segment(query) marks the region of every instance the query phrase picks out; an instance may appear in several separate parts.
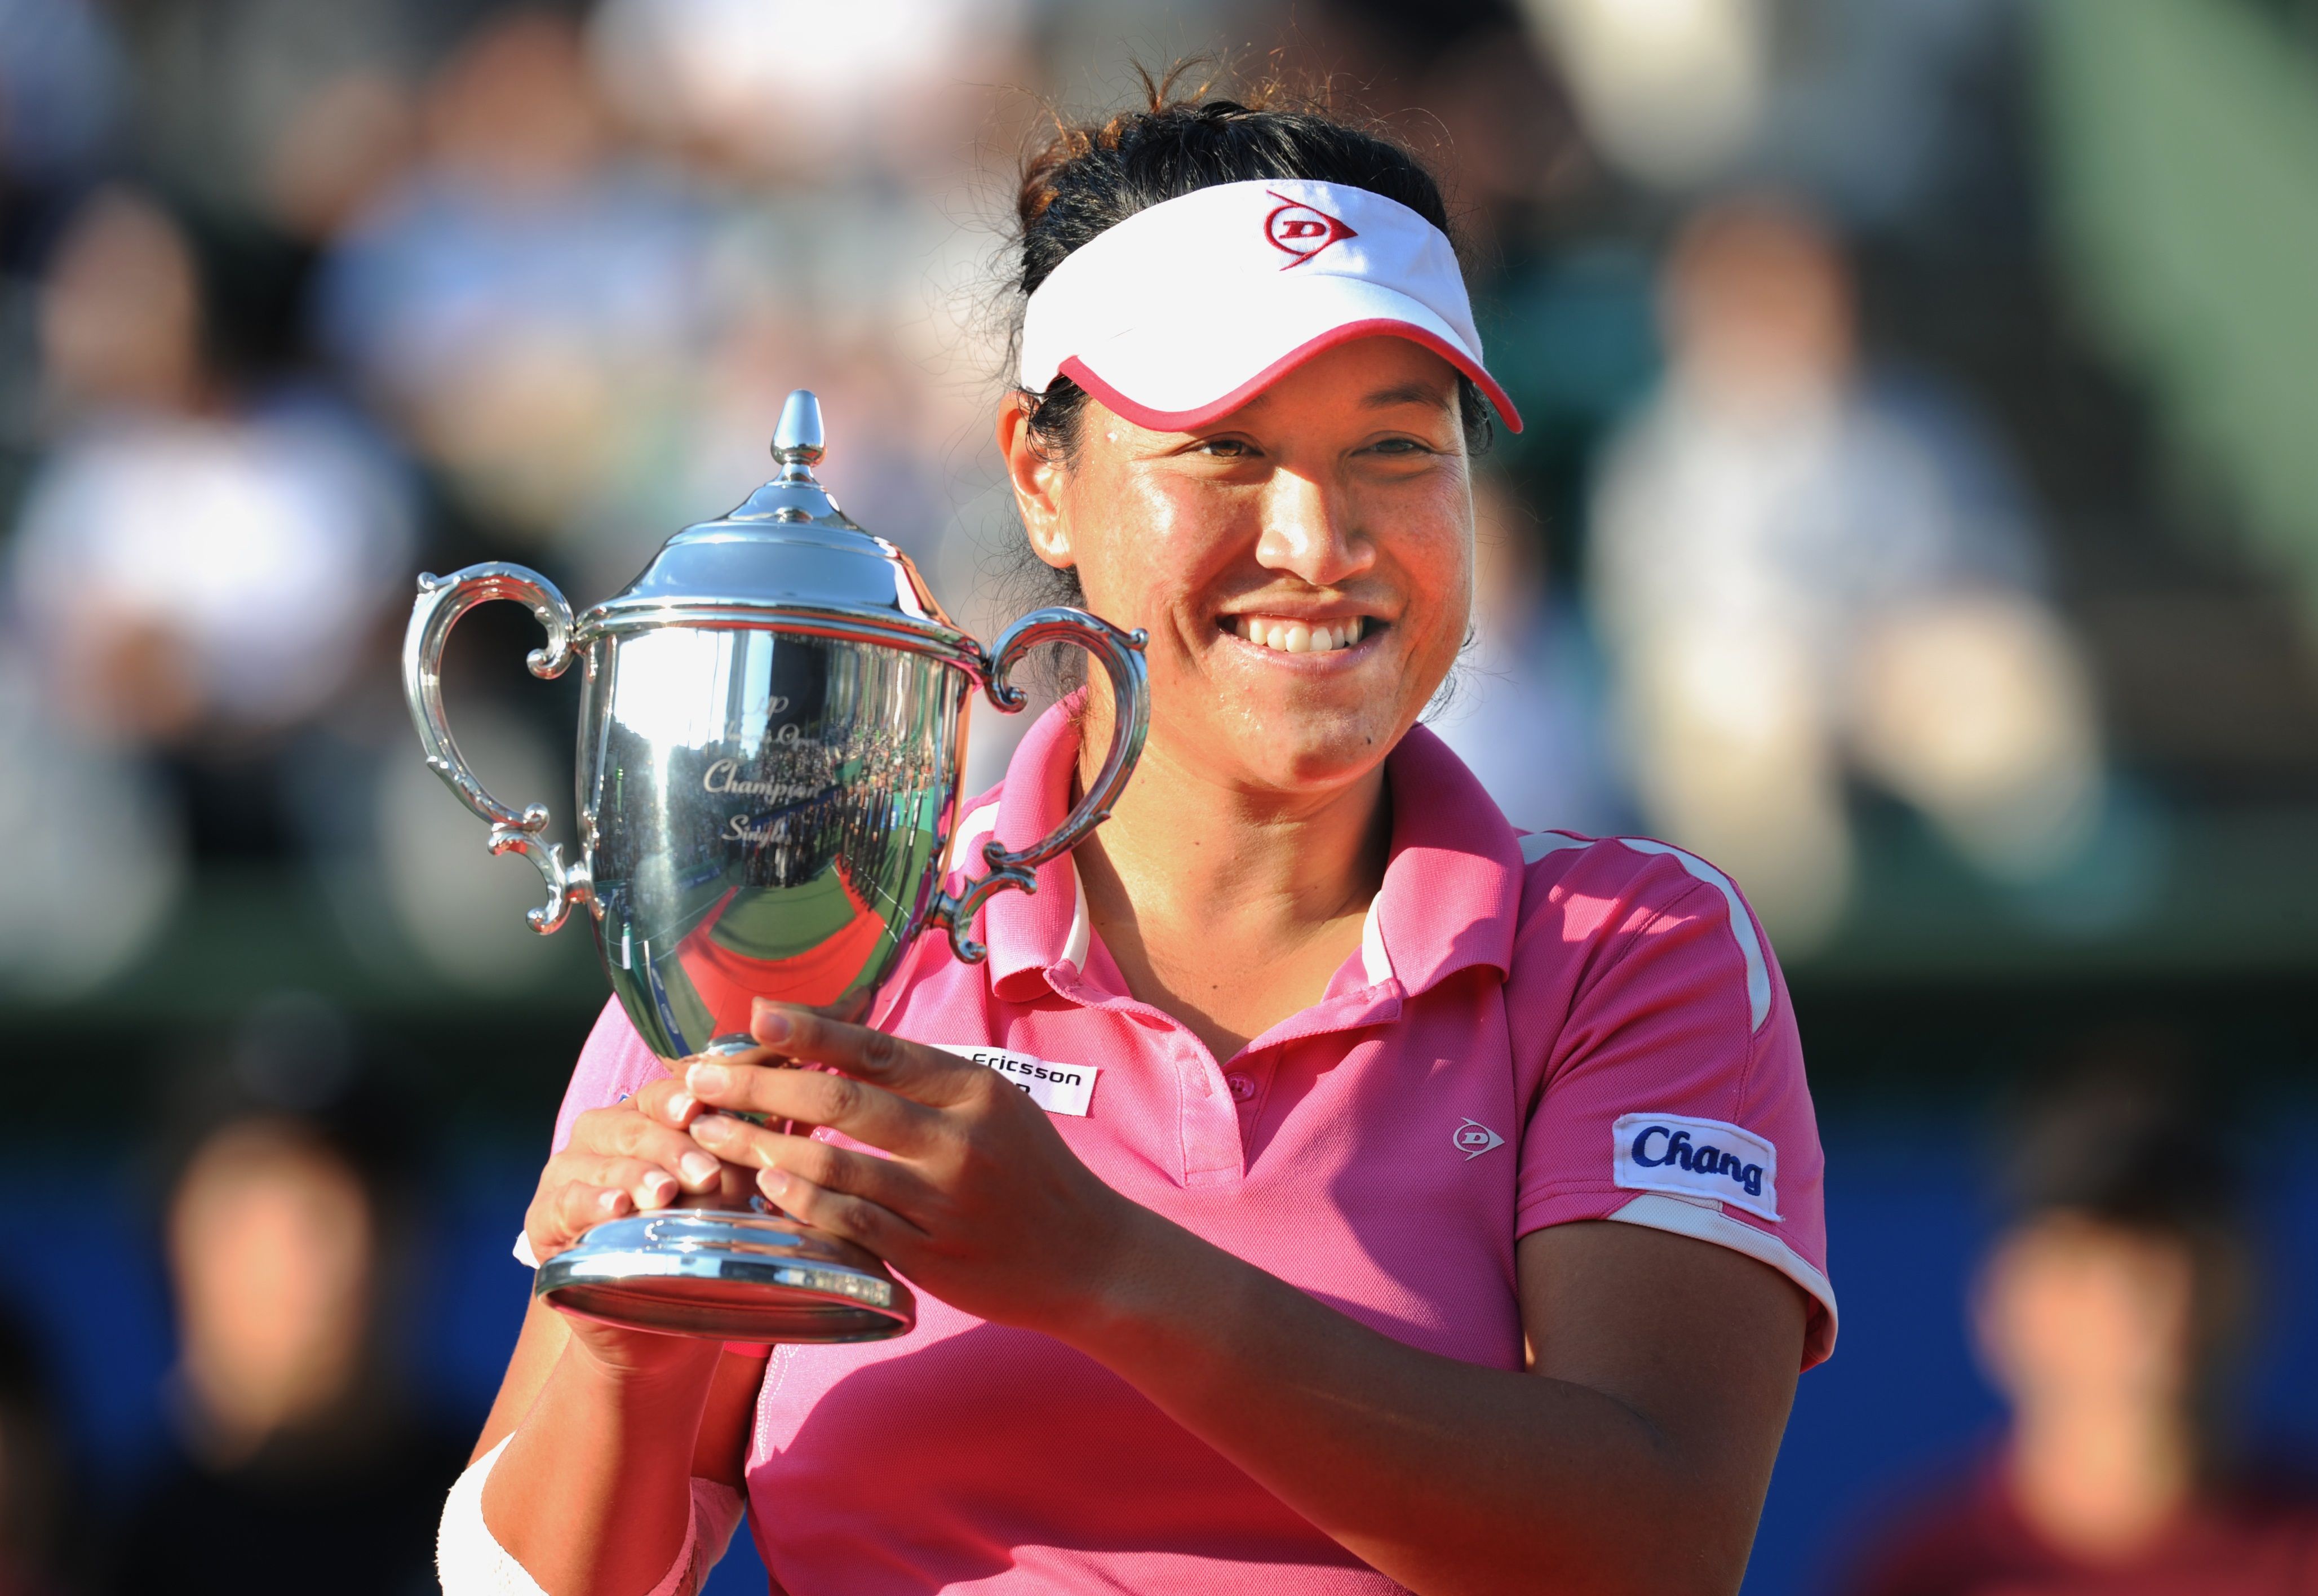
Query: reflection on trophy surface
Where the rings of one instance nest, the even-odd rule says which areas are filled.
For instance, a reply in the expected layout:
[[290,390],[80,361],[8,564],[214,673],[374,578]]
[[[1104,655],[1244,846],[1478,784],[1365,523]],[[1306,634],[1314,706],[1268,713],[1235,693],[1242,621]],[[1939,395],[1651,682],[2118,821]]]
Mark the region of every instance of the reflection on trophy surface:
[[691,1054],[718,1037],[747,1034],[751,999],[761,994],[858,1018],[924,913],[950,818],[968,677],[956,668],[887,647],[757,631],[651,631],[610,641],[606,671],[586,683],[580,733],[592,752],[584,795],[597,928],[611,980],[642,1033],[665,1056]]
[[[552,933],[577,905],[588,910],[611,986],[638,1033],[664,1061],[747,1045],[752,1000],[770,997],[859,1021],[918,934],[942,926],[958,958],[984,956],[970,928],[983,901],[1070,848],[1102,820],[1134,767],[1148,719],[1142,639],[1074,609],[1034,611],[987,649],[952,625],[904,554],[849,522],[811,474],[822,452],[818,401],[801,390],[786,405],[774,444],[784,471],[728,516],[679,532],[623,593],[578,615],[546,579],[517,565],[489,564],[421,581],[403,656],[405,689],[429,765],[490,828],[490,849],[530,857],[549,890],[530,923]],[[847,1340],[891,1336],[915,1322],[911,1295],[866,1251],[774,1214],[680,1207],[607,1222],[540,1268],[535,1292],[561,1309],[624,1324],[740,1340]],[[1114,745],[1084,796],[1054,834],[1018,852],[985,844],[983,874],[953,893],[942,890],[942,865],[957,817],[967,694],[980,686],[1002,710],[1022,706],[1007,672],[1034,648],[1060,641],[1085,646],[1106,668],[1113,697]],[[458,754],[441,702],[440,659],[451,628],[470,607],[496,597],[526,603],[548,633],[529,665],[542,677],[581,663],[576,859],[544,840],[546,807],[509,808],[484,790]]]

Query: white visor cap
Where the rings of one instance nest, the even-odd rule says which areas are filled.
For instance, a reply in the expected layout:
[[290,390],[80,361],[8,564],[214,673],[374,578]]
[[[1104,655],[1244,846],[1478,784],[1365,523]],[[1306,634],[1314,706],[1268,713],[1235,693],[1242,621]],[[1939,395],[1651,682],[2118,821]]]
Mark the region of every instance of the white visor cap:
[[1130,421],[1162,431],[1189,430],[1231,413],[1304,359],[1363,336],[1399,336],[1433,351],[1477,383],[1513,432],[1523,428],[1515,408],[1485,368],[1462,274],[1447,236],[1406,205],[1363,189],[1329,183],[1280,179],[1212,185],[1148,208],[1111,227],[1065,258],[1028,300],[1019,377],[1022,388],[1042,393],[1057,376],[1067,376]]

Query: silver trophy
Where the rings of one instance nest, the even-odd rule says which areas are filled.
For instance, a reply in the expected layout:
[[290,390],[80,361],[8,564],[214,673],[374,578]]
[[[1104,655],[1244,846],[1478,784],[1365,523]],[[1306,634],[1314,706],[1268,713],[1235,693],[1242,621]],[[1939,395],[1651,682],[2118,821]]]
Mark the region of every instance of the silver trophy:
[[[905,554],[849,520],[812,474],[824,450],[817,399],[799,390],[785,404],[774,443],[782,471],[727,516],[678,532],[623,592],[578,615],[551,583],[526,568],[495,562],[421,578],[401,659],[406,695],[429,766],[490,828],[490,851],[525,855],[545,878],[547,901],[526,917],[544,935],[584,906],[614,991],[643,1039],[665,1060],[748,1047],[751,1000],[766,996],[858,1021],[917,935],[941,926],[962,961],[986,956],[970,931],[982,903],[1002,887],[1035,890],[1034,869],[1081,842],[1107,815],[1139,757],[1149,720],[1144,639],[1074,608],[1028,614],[987,649],[951,623]],[[604,1223],[538,1270],[534,1292],[561,1310],[630,1327],[746,1341],[829,1342],[879,1339],[906,1331],[916,1319],[912,1295],[864,1250],[777,1215],[752,1197],[748,1207],[687,1205]],[[978,686],[1001,711],[1025,704],[1008,673],[1034,649],[1063,641],[1086,648],[1108,673],[1115,734],[1099,774],[1054,832],[1020,851],[985,842],[982,874],[956,894],[942,890],[944,859],[957,819],[967,697]],[[577,758],[578,858],[544,840],[547,807],[512,808],[487,793],[460,755],[445,716],[439,669],[448,633],[468,609],[494,598],[523,602],[547,632],[527,664],[543,679],[580,662],[583,682]]]

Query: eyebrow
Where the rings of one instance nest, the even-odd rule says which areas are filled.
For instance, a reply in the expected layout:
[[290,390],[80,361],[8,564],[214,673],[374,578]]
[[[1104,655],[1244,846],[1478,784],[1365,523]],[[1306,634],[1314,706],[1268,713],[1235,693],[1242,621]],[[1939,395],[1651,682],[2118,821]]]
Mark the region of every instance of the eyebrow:
[[1437,406],[1443,402],[1443,397],[1433,385],[1419,381],[1411,381],[1371,391],[1361,400],[1362,408],[1377,409],[1408,404]]

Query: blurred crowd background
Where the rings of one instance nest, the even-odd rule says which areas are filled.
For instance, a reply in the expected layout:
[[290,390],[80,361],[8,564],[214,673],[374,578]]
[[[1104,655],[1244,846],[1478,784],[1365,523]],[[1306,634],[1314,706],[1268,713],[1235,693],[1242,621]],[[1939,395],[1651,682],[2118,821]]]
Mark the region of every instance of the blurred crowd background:
[[[433,1511],[494,1388],[529,1282],[508,1253],[570,1063],[605,990],[583,932],[535,938],[520,918],[539,890],[420,763],[393,664],[416,571],[517,559],[588,604],[618,587],[667,534],[746,496],[788,389],[822,394],[834,492],[984,636],[1010,617],[999,569],[1015,527],[987,439],[1005,342],[1000,252],[1020,150],[1045,117],[1128,102],[1133,68],[1206,54],[1225,83],[1286,73],[1397,130],[1450,179],[1490,359],[1531,424],[1484,460],[1475,641],[1433,720],[1523,826],[1667,837],[1729,868],[1758,905],[1789,972],[1824,1121],[1841,1347],[1802,1386],[1747,1591],[1966,1591],[1975,1547],[2015,1580],[2165,1567],[2318,1569],[2294,1460],[2317,1439],[2318,1182],[2310,1074],[2318,1029],[2318,4],[2300,0],[0,0],[0,1592],[427,1589]],[[529,617],[496,605],[461,627],[448,677],[461,741],[495,792],[569,811],[572,685],[528,677]],[[975,787],[999,774],[1019,724],[983,713],[971,738]],[[743,1545],[713,1589],[763,1588]]]

